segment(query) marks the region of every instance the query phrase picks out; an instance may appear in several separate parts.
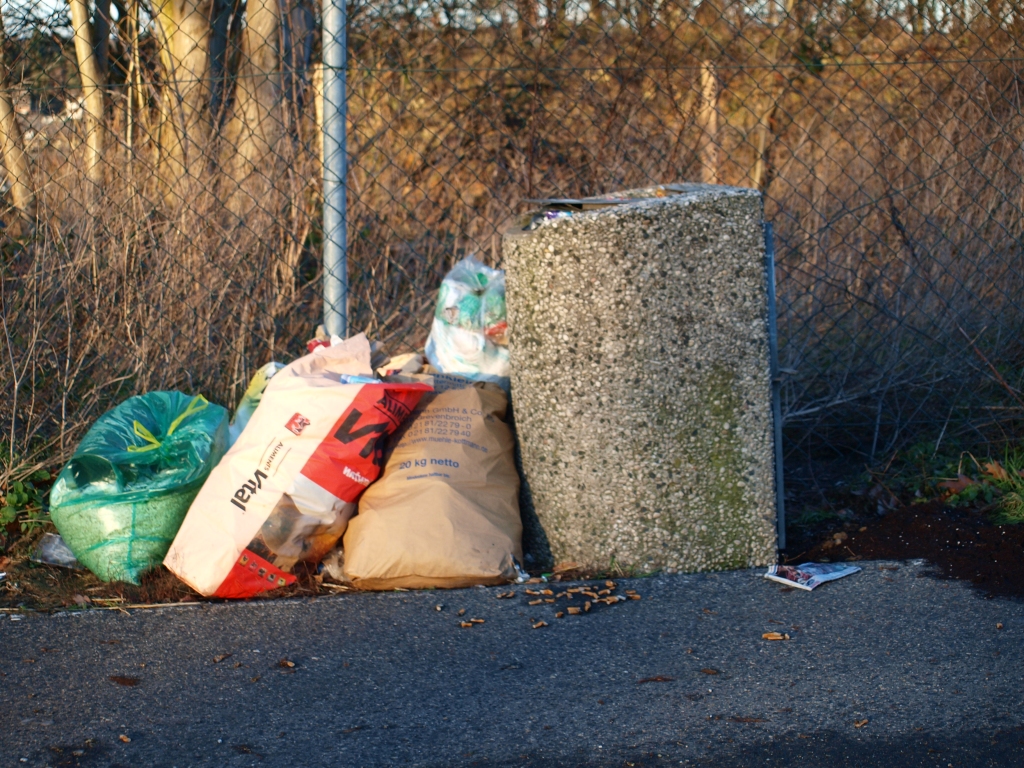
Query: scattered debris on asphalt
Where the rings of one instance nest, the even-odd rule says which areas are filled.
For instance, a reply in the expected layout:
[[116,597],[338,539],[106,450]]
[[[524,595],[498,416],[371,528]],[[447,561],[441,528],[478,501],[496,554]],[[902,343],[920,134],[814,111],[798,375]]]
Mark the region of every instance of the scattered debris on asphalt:
[[671,682],[676,679],[668,676],[660,675],[650,677],[644,678],[637,681],[637,684],[655,683],[666,682]]
[[[567,616],[579,616],[590,613],[596,605],[610,606],[632,600],[641,600],[642,596],[635,589],[626,590],[624,595],[615,594],[618,585],[612,580],[606,580],[603,586],[596,584],[587,584],[568,587],[561,591],[550,588],[534,589],[528,588],[523,590],[526,605],[533,608],[549,605],[554,609],[554,618],[561,619]],[[515,597],[515,591],[497,594],[498,598]],[[570,604],[580,598],[585,598],[582,604]],[[564,600],[566,604],[563,609],[558,603]],[[531,624],[536,628],[535,619],[530,618]],[[545,622],[540,626],[548,626]]]

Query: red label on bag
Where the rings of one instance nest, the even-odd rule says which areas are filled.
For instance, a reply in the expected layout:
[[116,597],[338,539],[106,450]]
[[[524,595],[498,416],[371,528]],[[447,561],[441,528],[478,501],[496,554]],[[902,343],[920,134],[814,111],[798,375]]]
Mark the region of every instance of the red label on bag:
[[432,390],[428,384],[396,384],[364,385],[301,471],[303,475],[344,502],[355,502],[364,489],[379,476],[383,466],[383,454],[386,440],[410,414],[424,393]]
[[299,413],[295,413],[288,421],[285,425],[286,429],[297,435],[300,435],[304,429],[310,425],[311,421]]
[[292,584],[297,580],[295,576],[284,572],[246,548],[242,553],[224,580],[212,596],[220,598],[244,598],[251,597],[258,593]]

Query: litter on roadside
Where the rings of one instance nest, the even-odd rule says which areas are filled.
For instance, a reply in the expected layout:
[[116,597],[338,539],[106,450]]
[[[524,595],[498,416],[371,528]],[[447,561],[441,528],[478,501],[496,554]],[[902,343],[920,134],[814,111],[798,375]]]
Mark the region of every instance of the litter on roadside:
[[461,386],[425,395],[405,427],[397,434],[381,478],[366,490],[344,537],[344,579],[363,589],[450,587],[505,583],[517,579],[516,561],[522,561],[521,541],[522,527],[518,503],[519,479],[514,460],[514,438],[504,419],[508,403],[506,394],[494,384],[461,381]]
[[380,475],[386,439],[409,415],[429,386],[418,383],[342,383],[342,376],[372,377],[371,347],[363,333],[341,343],[318,347],[275,374],[240,437],[211,474],[190,509],[164,561],[168,569],[203,595],[223,597],[246,597],[295,582],[291,570],[297,562],[319,563],[346,531],[360,495]]
[[793,587],[809,591],[826,582],[840,579],[862,570],[861,567],[843,564],[829,564],[808,563],[797,566],[781,565],[770,566],[765,578]]
[[59,534],[49,532],[44,534],[30,558],[31,562],[74,569],[84,569],[75,556]]
[[318,327],[305,355],[290,364],[268,363],[255,372],[232,417],[224,407],[180,392],[152,392],[127,399],[95,422],[51,488],[50,513],[59,534],[45,534],[32,556],[34,562],[70,568],[86,567],[104,581],[122,580],[138,584],[141,574],[162,562],[171,572],[205,596],[243,598],[295,582],[294,568],[302,562],[316,568],[313,579],[343,588],[401,589],[427,586],[450,587],[536,581],[522,570],[522,526],[518,505],[519,483],[512,430],[505,420],[509,381],[504,273],[469,257],[459,261],[442,282],[427,349],[390,358],[363,334],[344,340]]
[[340,546],[331,550],[322,560],[320,566],[320,573],[340,582],[344,581],[343,562],[344,564],[344,552]]
[[[160,563],[203,596],[245,598],[297,582],[297,570],[330,590],[444,588],[521,583],[537,588],[500,592],[498,599],[523,598],[542,613],[529,619],[534,629],[548,626],[546,618],[594,616],[608,606],[642,598],[634,589],[618,595],[613,580],[555,591],[545,577],[523,572],[522,525],[514,433],[509,420],[509,365],[504,273],[469,257],[457,263],[442,283],[426,349],[390,358],[363,334],[342,340],[319,327],[305,354],[289,364],[269,363],[256,371],[230,419],[226,408],[179,392],[156,392],[130,398],[103,416],[90,429],[51,490],[51,514],[60,534],[45,534],[32,558],[37,562],[71,568],[87,567],[103,580],[139,581],[140,574]],[[157,605],[107,605],[108,600],[78,596],[78,605],[116,610]],[[486,621],[457,612],[459,626],[469,628]],[[563,575],[579,566],[568,562],[555,570]]]
[[228,445],[228,414],[225,408],[208,402],[201,394],[195,397],[171,391],[150,393],[130,398],[99,418],[85,436],[50,490],[51,519],[75,557],[103,581],[121,580],[137,584],[141,574],[161,562],[193,500]]
[[425,351],[430,364],[440,372],[457,373],[477,381],[490,381],[509,391],[509,377],[508,326],[506,312],[504,271],[492,269],[470,256],[456,264],[444,279],[440,288],[432,327]]

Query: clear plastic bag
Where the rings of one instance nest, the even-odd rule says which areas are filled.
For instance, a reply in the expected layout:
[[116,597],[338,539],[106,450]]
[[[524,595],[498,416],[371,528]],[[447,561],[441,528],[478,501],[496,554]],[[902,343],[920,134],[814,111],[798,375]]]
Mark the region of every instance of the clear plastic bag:
[[137,584],[140,574],[161,562],[202,484],[226,450],[228,438],[228,413],[223,407],[209,403],[203,396],[191,397],[174,391],[150,393],[130,398],[99,418],[80,443],[74,455],[55,481],[50,496],[50,516],[68,547],[82,564],[104,581],[122,580]]
[[67,546],[59,534],[48,532],[43,535],[38,545],[30,558],[32,562],[63,567],[73,569],[82,569],[81,565]]
[[497,383],[507,390],[509,385],[509,358],[507,346],[508,331],[505,298],[505,272],[488,267],[472,257],[467,257],[454,266],[442,282],[432,327],[425,353],[431,365],[441,372],[459,374],[471,379]]

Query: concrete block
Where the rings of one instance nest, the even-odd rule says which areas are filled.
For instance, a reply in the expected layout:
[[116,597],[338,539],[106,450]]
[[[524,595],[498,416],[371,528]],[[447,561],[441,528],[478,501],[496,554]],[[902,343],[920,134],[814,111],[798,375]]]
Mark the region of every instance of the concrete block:
[[606,568],[612,563],[629,572],[685,572],[761,566],[776,562],[774,459],[762,201],[754,190],[698,184],[684,184],[618,194],[647,199],[585,211],[543,222],[530,232],[516,226],[502,237],[509,314],[512,398],[524,483],[525,545],[536,561]]

